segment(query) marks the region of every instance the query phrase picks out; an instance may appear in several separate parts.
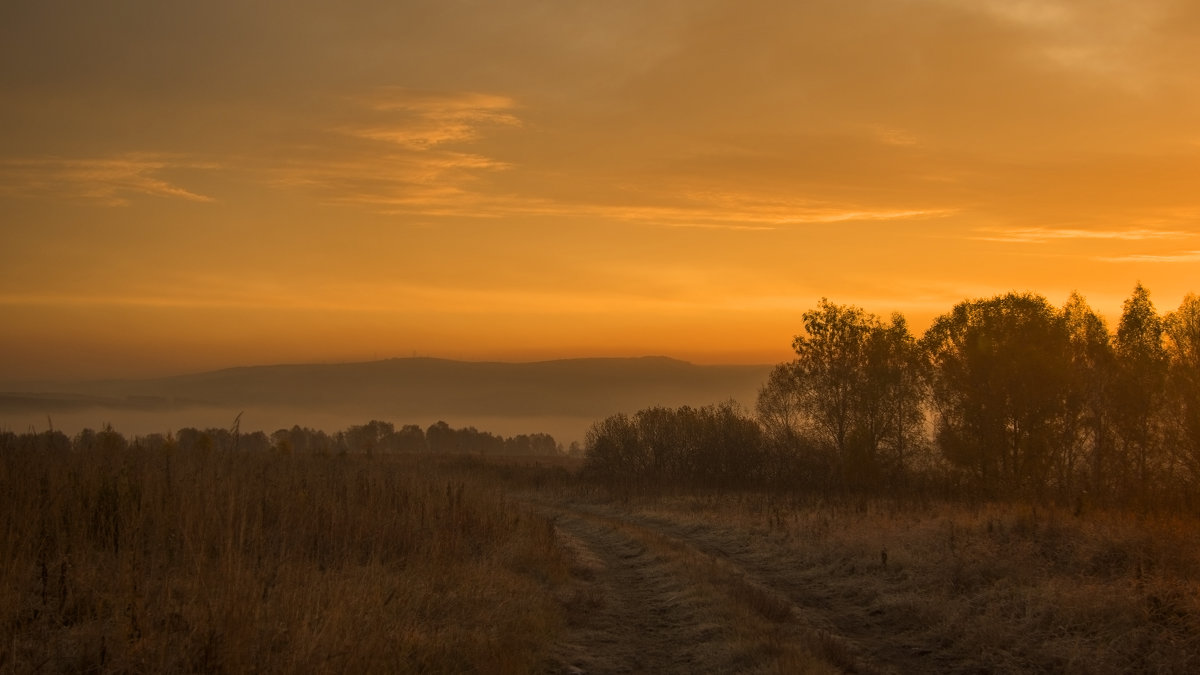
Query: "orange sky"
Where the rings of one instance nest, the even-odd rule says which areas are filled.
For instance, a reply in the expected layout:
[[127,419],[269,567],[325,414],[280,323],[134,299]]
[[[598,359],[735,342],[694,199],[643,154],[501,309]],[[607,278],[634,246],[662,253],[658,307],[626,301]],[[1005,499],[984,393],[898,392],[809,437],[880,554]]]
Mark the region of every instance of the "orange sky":
[[774,362],[786,359],[802,313],[823,296],[883,314],[902,310],[918,328],[962,299],[1016,290],[1035,290],[1060,305],[1074,288],[1111,319],[1139,279],[1164,313],[1195,289],[1200,260],[1200,4],[1191,1],[931,0],[802,1],[650,0],[638,3],[517,1],[208,2],[17,0],[0,9],[0,379],[141,376],[258,363],[359,360],[416,354],[454,358],[524,360],[570,356],[663,354],[700,362]]

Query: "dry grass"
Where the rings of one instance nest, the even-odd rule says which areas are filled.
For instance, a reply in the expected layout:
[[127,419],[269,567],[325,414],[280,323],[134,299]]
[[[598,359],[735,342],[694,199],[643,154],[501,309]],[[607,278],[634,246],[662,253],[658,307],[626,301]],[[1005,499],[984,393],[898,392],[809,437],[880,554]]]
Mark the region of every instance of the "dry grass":
[[552,592],[569,572],[549,521],[509,499],[496,480],[461,464],[418,457],[367,458],[147,451],[134,448],[57,455],[0,452],[0,671],[15,672],[527,672],[542,660],[548,645],[563,629],[563,613]]
[[813,505],[767,495],[685,497],[644,504],[635,509],[637,521],[710,550],[724,550],[732,562],[790,598],[813,626],[841,636],[868,660],[940,671],[1026,672],[1032,670],[1071,673],[1200,672],[1200,522],[1187,518],[1092,512],[1077,516],[1065,511],[1017,505],[903,507],[883,502],[862,502],[847,506]]
[[764,672],[967,672],[1200,672],[1200,523],[1190,518],[1087,511],[1080,514],[1026,505],[908,505],[870,500],[833,504],[771,494],[682,495],[652,500],[607,501],[571,476],[572,463],[548,460],[499,461],[421,456],[329,457],[110,448],[86,452],[0,454],[0,672],[528,672],[543,669],[559,640],[604,607],[612,592],[596,585],[602,568],[577,544],[559,537],[548,512],[599,523],[646,550],[634,560],[668,588],[671,603],[697,607],[705,625],[679,628],[723,643],[740,669]]

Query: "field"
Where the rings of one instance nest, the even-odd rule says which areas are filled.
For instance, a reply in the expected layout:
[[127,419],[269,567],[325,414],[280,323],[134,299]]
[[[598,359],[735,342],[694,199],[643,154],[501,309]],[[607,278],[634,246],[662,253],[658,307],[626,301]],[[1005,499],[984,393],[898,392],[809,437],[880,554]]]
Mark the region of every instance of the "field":
[[0,519],[0,670],[10,672],[370,672],[404,670],[427,672],[526,672],[542,658],[546,637],[559,633],[561,613],[548,590],[566,578],[567,560],[545,519],[512,500],[499,483],[460,469],[455,462],[436,462],[417,456],[382,459],[212,452],[191,455],[126,450],[57,456],[9,453],[0,458]]
[[900,672],[1195,672],[1200,666],[1200,525],[1194,518],[1027,505],[851,498],[828,500],[804,494],[723,491],[616,497],[577,478],[569,460],[415,455],[322,455],[138,449],[117,444],[89,453],[6,451],[0,463],[0,672]]

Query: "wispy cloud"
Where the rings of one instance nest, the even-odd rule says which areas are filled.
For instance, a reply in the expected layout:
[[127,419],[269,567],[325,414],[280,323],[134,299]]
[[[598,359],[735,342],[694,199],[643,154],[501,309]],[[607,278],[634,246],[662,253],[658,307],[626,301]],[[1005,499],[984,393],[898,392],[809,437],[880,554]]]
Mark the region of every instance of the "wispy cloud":
[[380,88],[364,96],[351,99],[352,107],[341,112],[344,120],[313,136],[325,140],[295,150],[291,157],[267,168],[268,182],[277,186],[314,190],[328,203],[354,204],[379,213],[433,216],[442,215],[489,215],[499,198],[478,186],[479,180],[488,173],[512,168],[511,163],[469,150],[469,146],[497,127],[516,127],[522,124],[513,112],[518,106],[510,97],[474,92],[424,93],[395,88]]
[[885,209],[846,204],[783,203],[748,198],[737,204],[726,199],[712,200],[697,199],[685,205],[624,204],[617,198],[609,204],[551,200],[534,196],[474,193],[466,190],[443,185],[420,191],[412,190],[392,196],[366,193],[354,197],[356,201],[377,206],[391,213],[403,213],[406,209],[419,208],[426,215],[491,218],[521,216],[604,218],[664,227],[746,231],[769,231],[791,227],[850,222],[937,218],[955,213],[952,209]]
[[1096,257],[1093,259],[1100,262],[1119,263],[1189,263],[1200,262],[1200,251],[1191,250],[1165,254],[1130,254],[1114,256],[1104,256]]
[[[518,103],[510,97],[473,92],[431,94],[398,89],[382,89],[354,100],[355,109],[344,111],[350,121],[332,126],[328,144],[311,156],[298,157],[274,170],[274,184],[320,190],[331,203],[355,204],[382,214],[482,218],[521,217],[583,217],[636,221],[659,226],[736,230],[766,230],[808,224],[937,217],[952,211],[934,208],[893,208],[798,199],[697,187],[663,190],[661,185],[621,184],[599,179],[605,187],[603,195],[582,199],[558,198],[533,190],[506,187],[488,175],[523,168],[505,159],[479,152],[480,141],[504,128],[522,127]],[[895,142],[908,142],[902,133],[888,130]]]
[[903,129],[881,124],[868,125],[868,130],[875,140],[886,145],[908,147],[917,146],[919,142],[917,137],[912,133]]
[[840,223],[845,222],[914,219],[943,217],[953,213],[953,209],[898,209],[872,208],[855,205],[752,202],[736,205],[720,202],[702,203],[687,207],[661,207],[653,206],[633,207],[613,206],[595,208],[596,215],[639,221],[673,227],[687,227],[713,229],[759,230],[772,230],[793,226]]
[[211,197],[190,190],[167,179],[163,174],[173,169],[215,168],[212,164],[178,156],[148,153],[125,153],[108,157],[92,158],[70,158],[52,157],[5,159],[0,161],[0,191],[28,195],[66,197],[90,200],[109,206],[125,206],[135,196],[152,196],[181,199],[198,202],[212,201]]
[[985,13],[1010,25],[1024,29],[1033,38],[1026,43],[1039,62],[1075,74],[1096,77],[1135,90],[1146,87],[1144,68],[1139,68],[1135,58],[1138,44],[1152,38],[1151,28],[1162,20],[1168,4],[1162,2],[1106,3],[1100,7],[1068,0],[950,0],[973,11]]
[[780,195],[772,192],[753,189],[740,190],[707,188],[693,185],[671,193],[671,204],[655,204],[663,198],[661,194],[643,192],[634,187],[627,190],[632,203],[592,206],[589,210],[595,215],[673,227],[713,228],[747,230],[769,230],[800,226],[862,221],[878,221],[935,218],[952,215],[956,209],[933,206],[895,205],[864,203],[852,200],[829,200]]
[[415,93],[400,89],[384,88],[361,103],[378,116],[370,122],[347,125],[339,129],[342,133],[362,138],[391,143],[413,150],[428,150],[442,145],[467,142],[478,139],[486,127],[507,126],[520,126],[521,122],[512,112],[516,107],[515,101],[509,97],[473,92],[446,94]]
[[975,240],[1010,243],[1046,243],[1052,241],[1077,240],[1139,241],[1184,238],[1192,235],[1185,231],[1142,228],[1115,230],[1095,230],[1072,228],[1016,227],[1012,228],[984,228],[976,230],[977,234],[970,238]]
[[300,158],[270,169],[270,182],[276,186],[314,189],[326,195],[326,200],[332,203],[357,204],[382,213],[412,213],[435,215],[446,210],[477,206],[486,198],[469,190],[470,185],[478,180],[481,173],[509,168],[508,164],[477,154],[450,151],[412,152],[381,151],[376,153],[354,153],[328,159]]
[[[547,187],[518,175],[513,181],[497,177],[498,173],[526,169],[496,148],[504,145],[484,143],[505,130],[523,127],[518,101],[508,96],[470,91],[433,93],[381,87],[348,101],[334,120],[308,129],[303,143],[274,147],[270,153],[223,159],[220,166],[191,157],[161,153],[126,153],[96,158],[48,158],[0,160],[0,190],[49,197],[69,196],[111,206],[127,205],[136,197],[149,196],[204,202],[213,198],[181,183],[174,172],[181,169],[233,167],[272,186],[309,192],[325,203],[350,205],[384,215],[483,218],[526,217],[577,217],[614,219],[664,227],[753,231],[834,223],[937,218],[956,212],[938,205],[873,203],[861,200],[811,199],[783,196],[771,189],[728,187],[725,175],[684,181],[660,174],[645,174],[640,181],[623,174],[618,181],[583,166],[569,180],[590,181],[597,187],[585,197],[554,195],[556,175],[550,175]],[[905,145],[916,141],[905,131],[890,127],[870,127],[885,143]]]

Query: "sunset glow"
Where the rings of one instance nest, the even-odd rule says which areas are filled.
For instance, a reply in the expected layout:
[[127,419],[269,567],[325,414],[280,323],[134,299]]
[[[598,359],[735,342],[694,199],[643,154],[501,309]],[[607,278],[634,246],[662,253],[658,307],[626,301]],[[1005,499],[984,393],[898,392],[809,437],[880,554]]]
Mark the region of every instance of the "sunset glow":
[[824,296],[881,314],[902,311],[917,330],[962,299],[1033,290],[1060,306],[1074,289],[1111,322],[1138,280],[1166,313],[1200,284],[1200,3],[1166,0],[1135,2],[924,0],[586,3],[352,2],[7,2],[0,19],[0,380],[157,375],[259,363],[328,362],[417,355],[476,360],[663,354],[702,363],[773,363],[787,358],[803,312]]

